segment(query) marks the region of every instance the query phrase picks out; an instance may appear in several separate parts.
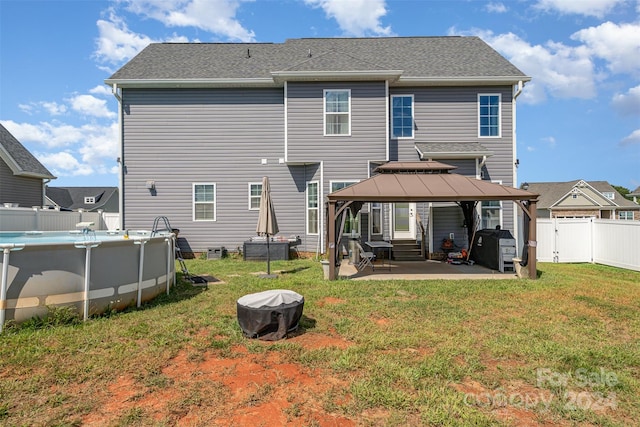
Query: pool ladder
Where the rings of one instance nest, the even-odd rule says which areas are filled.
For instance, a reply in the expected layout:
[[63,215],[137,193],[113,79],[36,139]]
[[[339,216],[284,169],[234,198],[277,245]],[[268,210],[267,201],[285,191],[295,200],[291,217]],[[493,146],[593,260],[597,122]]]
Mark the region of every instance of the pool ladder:
[[[173,232],[173,229],[170,224],[169,219],[165,216],[159,216],[154,219],[151,235],[153,237],[157,233],[161,231]],[[175,256],[179,263],[184,276],[187,280],[191,280],[191,275],[188,270],[186,265],[180,248],[177,242],[177,238],[176,236],[175,251]],[[164,227],[162,228],[160,227],[161,222]]]

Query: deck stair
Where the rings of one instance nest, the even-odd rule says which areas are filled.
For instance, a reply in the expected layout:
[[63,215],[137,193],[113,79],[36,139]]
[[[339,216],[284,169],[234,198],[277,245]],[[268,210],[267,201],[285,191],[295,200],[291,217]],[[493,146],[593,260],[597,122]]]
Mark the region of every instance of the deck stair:
[[421,251],[420,244],[413,239],[395,239],[391,241],[393,247],[392,251],[394,260],[401,261],[424,261],[424,259],[421,255]]

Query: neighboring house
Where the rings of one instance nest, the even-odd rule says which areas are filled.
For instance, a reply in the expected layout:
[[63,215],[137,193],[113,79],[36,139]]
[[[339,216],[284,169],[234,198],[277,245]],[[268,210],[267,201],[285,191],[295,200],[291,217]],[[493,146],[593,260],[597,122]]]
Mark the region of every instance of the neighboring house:
[[5,127],[0,124],[0,205],[8,204],[23,207],[44,206],[44,190],[45,184],[56,177],[49,172]]
[[[323,253],[327,230],[325,195],[371,176],[376,167],[389,161],[409,162],[435,160],[457,167],[456,173],[513,187],[516,181],[515,101],[528,77],[478,37],[399,37],[383,38],[290,39],[283,43],[174,43],[151,44],[107,80],[120,104],[122,228],[150,228],[156,216],[166,216],[195,253],[221,245],[233,251],[255,234],[262,177],[268,175],[281,236],[301,236],[300,250]],[[363,240],[419,238],[417,218],[427,230],[430,251],[439,251],[442,239],[453,233],[458,244],[465,245],[467,232],[461,209],[454,203],[370,203],[345,223],[345,234],[359,234]],[[477,205],[483,227],[509,229],[517,237],[515,202],[488,201]]]
[[634,203],[639,204],[640,194],[640,186],[628,194],[628,196],[632,197]]
[[81,209],[88,212],[101,210],[105,212],[119,212],[119,208],[118,187],[52,187],[46,186],[46,196],[47,204],[59,208],[77,211]]
[[521,187],[531,192],[541,194],[537,205],[539,218],[588,218],[634,220],[640,220],[640,206],[622,196],[615,188],[605,181],[593,181],[576,180],[567,182],[553,182],[525,183]]

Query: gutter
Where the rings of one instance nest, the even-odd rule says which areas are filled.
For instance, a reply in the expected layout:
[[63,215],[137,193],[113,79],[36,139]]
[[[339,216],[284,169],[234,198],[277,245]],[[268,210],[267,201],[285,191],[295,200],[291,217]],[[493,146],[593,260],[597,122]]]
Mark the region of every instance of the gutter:
[[112,85],[112,93],[118,102],[118,133],[119,153],[120,155],[117,160],[119,165],[118,186],[119,223],[119,228],[120,230],[124,229],[124,190],[123,186],[124,168],[123,131],[122,133],[122,97],[118,90],[118,84],[114,82]]

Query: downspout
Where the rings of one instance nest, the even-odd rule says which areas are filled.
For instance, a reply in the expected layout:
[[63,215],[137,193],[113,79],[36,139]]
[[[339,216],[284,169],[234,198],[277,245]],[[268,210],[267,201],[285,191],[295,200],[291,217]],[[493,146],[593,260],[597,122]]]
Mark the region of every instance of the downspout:
[[46,200],[46,188],[47,184],[51,182],[51,179],[45,179],[44,181],[43,179],[42,193],[42,197],[41,202],[42,200],[41,206],[44,208]]
[[[517,148],[516,115],[516,100],[522,92],[524,85],[524,83],[521,79],[517,84],[515,92],[512,99],[512,140],[513,148],[512,169],[513,173],[512,174],[513,178],[512,187],[517,188],[518,179],[517,174]],[[517,209],[512,203],[513,211],[513,228],[514,234],[518,239],[519,233],[518,221],[516,215]]]
[[118,102],[118,139],[120,154],[118,158],[119,170],[118,186],[119,190],[118,198],[119,206],[119,229],[124,230],[124,190],[123,186],[124,178],[124,158],[122,120],[122,98],[118,91],[117,83],[112,84],[112,93]]

